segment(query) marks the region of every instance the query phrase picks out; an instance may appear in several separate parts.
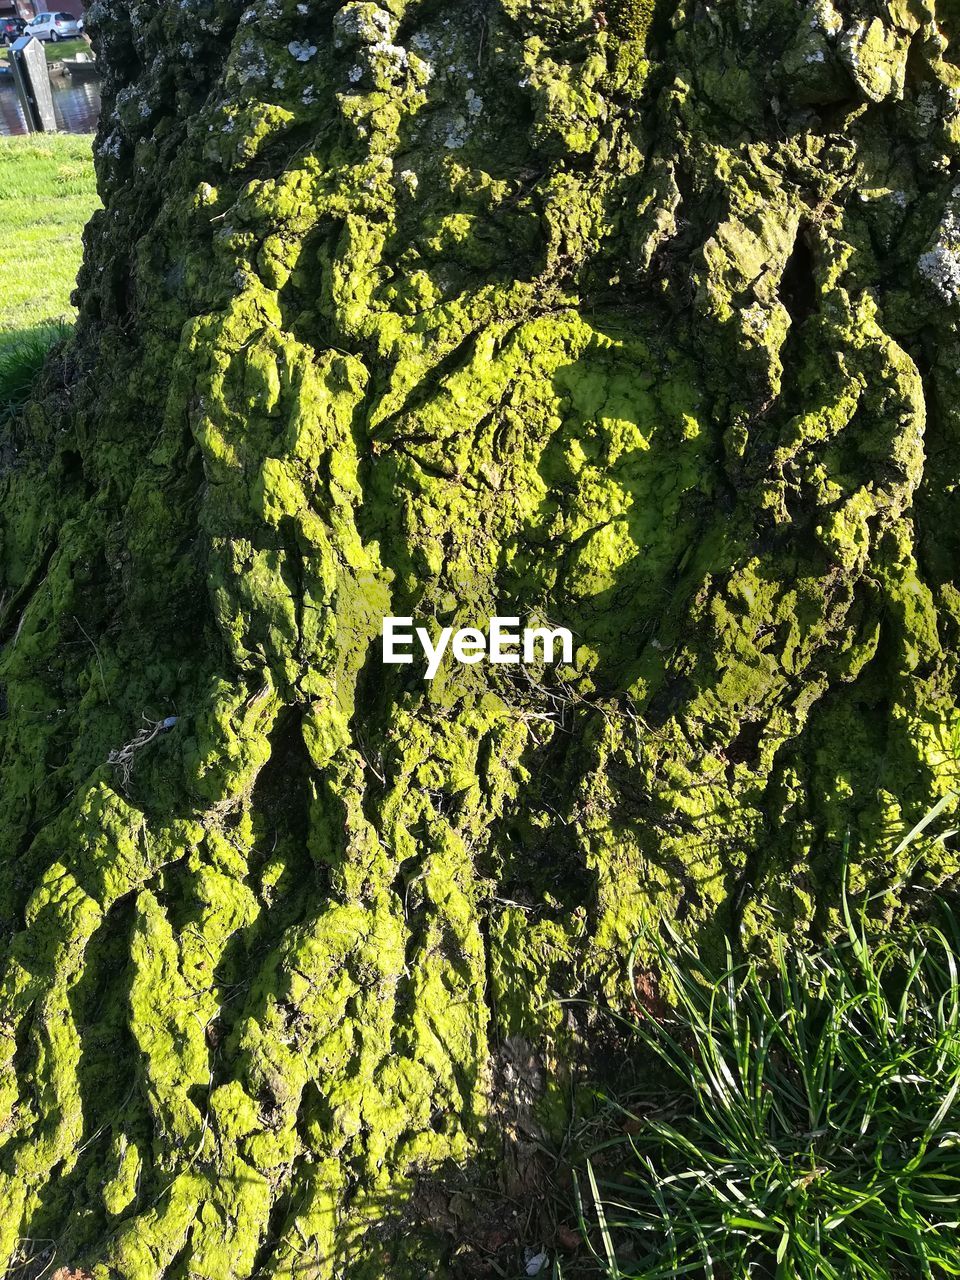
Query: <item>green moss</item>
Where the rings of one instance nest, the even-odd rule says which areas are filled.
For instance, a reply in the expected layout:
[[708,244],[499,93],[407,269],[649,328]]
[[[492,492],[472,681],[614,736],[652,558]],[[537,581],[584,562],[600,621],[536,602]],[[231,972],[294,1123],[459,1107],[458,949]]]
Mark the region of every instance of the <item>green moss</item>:
[[[785,0],[675,9],[649,54],[653,6],[502,2],[451,21],[431,6],[319,5],[255,4],[250,22],[219,0],[198,21],[186,5],[120,15],[100,33],[106,60],[137,71],[96,158],[106,207],[89,227],[78,323],[55,395],[5,427],[0,453],[0,907],[8,930],[0,1002],[0,1250],[9,1258],[20,1237],[59,1239],[59,1259],[103,1277],[298,1275],[378,1280],[463,1269],[423,1215],[423,1182],[450,1160],[473,1172],[502,1141],[504,1080],[525,1060],[523,1142],[560,1122],[574,1063],[590,1053],[570,1000],[622,997],[622,960],[640,924],[666,912],[707,955],[735,927],[758,949],[772,923],[801,935],[835,923],[839,859],[849,832],[853,888],[879,892],[877,915],[902,909],[900,836],[956,780],[958,382],[950,267],[956,73],[930,24],[912,30],[908,5],[855,41],[862,83],[856,105],[832,5],[805,16]],[[577,631],[576,663],[561,671],[443,667],[435,682],[378,661],[381,618],[408,612],[430,627],[476,625],[495,612],[533,614]],[[932,886],[957,868],[949,848],[930,840],[919,875]],[[899,77],[905,32],[923,75]],[[819,108],[850,109],[838,133]],[[291,25],[311,27],[291,53]]]
[[611,20],[614,31],[620,38],[631,43],[641,50],[645,48],[648,34],[655,14],[656,0],[614,0],[611,9]]
[[638,87],[642,84],[647,67],[647,44],[651,26],[655,16],[657,0],[612,0],[610,7],[610,26],[614,39],[614,52],[617,76]]

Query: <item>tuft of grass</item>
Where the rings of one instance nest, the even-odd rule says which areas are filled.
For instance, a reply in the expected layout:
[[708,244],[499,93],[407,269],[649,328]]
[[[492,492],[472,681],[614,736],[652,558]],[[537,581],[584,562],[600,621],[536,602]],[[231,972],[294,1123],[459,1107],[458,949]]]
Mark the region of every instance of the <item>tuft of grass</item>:
[[[85,40],[81,38],[55,42],[49,41],[43,44],[47,62],[50,63],[73,57],[81,51],[91,55],[91,45]],[[9,49],[5,48],[0,51],[0,61],[9,61]]]
[[17,412],[31,396],[47,356],[52,347],[66,335],[68,328],[64,323],[56,323],[20,333],[0,346],[0,420]]
[[90,136],[36,135],[30,137],[0,138],[0,350],[20,334],[73,318],[69,300],[81,259],[83,227],[98,205]]
[[580,1223],[598,1272],[610,1280],[670,1280],[681,1276],[791,1280],[925,1280],[960,1275],[960,935],[955,918],[945,910],[942,924],[912,925],[872,943],[862,922],[854,920],[844,899],[846,935],[812,954],[780,941],[776,966],[768,973],[753,960],[712,973],[669,927],[649,942],[655,972],[676,1003],[667,1021],[644,1012],[635,1033],[652,1057],[649,1088],[614,1106],[620,1118],[617,1135],[596,1147],[576,1190]]

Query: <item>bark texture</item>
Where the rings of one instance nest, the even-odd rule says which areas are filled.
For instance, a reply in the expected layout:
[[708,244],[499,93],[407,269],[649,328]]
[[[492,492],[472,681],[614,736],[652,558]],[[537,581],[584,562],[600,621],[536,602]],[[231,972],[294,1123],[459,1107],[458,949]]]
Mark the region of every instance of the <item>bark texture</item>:
[[[0,1263],[46,1248],[100,1278],[297,1276],[378,1280],[459,1274],[442,1238],[400,1222],[418,1178],[496,1147],[503,1125],[552,1127],[583,1032],[557,998],[617,991],[621,961],[640,923],[665,912],[706,949],[734,927],[759,946],[769,930],[829,927],[847,834],[855,889],[881,889],[908,869],[898,838],[956,780],[960,459],[960,19],[948,0],[661,0],[405,0],[337,6],[318,0],[95,0],[89,15],[108,79],[96,157],[104,206],[87,233],[77,333],[51,374],[51,389],[0,442],[0,905],[4,927],[0,1041]],[[573,668],[505,674],[447,665],[436,680],[379,663],[379,624],[391,612],[464,627],[495,613],[538,614],[578,632]],[[949,846],[932,844],[916,874],[932,884],[956,868]]]

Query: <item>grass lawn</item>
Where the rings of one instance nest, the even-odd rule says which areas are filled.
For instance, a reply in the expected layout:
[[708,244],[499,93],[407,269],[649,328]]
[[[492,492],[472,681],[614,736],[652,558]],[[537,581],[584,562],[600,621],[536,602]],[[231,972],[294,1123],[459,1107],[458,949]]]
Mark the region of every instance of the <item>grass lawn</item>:
[[[67,58],[72,58],[79,52],[85,52],[92,58],[92,52],[89,44],[84,39],[75,39],[55,42],[49,41],[43,43],[48,62],[58,61]],[[0,61],[9,61],[8,54],[9,50],[5,48],[0,51]]]
[[81,259],[81,231],[98,204],[92,160],[92,136],[50,135],[0,139],[0,353],[21,335],[74,317],[69,301]]

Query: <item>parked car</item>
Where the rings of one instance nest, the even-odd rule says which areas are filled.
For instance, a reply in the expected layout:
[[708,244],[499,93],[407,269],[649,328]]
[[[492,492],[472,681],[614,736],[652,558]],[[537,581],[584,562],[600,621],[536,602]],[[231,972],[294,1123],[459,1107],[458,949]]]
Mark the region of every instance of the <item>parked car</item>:
[[40,13],[25,24],[24,34],[33,36],[39,40],[55,42],[66,39],[80,38],[82,32],[80,25],[73,15],[64,12]]
[[24,24],[19,18],[13,17],[4,17],[0,19],[0,44],[5,45],[11,45],[22,33]]

